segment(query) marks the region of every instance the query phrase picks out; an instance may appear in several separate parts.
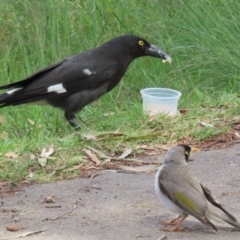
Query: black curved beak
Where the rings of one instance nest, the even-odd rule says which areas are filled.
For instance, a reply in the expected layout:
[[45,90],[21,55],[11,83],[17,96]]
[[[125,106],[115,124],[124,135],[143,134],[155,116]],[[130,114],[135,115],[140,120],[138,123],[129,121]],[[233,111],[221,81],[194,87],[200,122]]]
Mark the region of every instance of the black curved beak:
[[148,55],[154,57],[163,59],[163,62],[167,62],[171,63],[172,59],[171,59],[170,55],[169,55],[163,51],[163,50],[159,48],[154,45],[150,45],[150,47],[148,47],[145,51],[146,55]]

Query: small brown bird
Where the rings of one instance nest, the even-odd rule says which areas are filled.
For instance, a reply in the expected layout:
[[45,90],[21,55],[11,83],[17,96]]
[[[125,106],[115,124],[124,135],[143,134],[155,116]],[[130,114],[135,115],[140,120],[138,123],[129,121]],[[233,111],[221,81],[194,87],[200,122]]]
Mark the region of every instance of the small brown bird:
[[237,228],[240,228],[240,224],[237,219],[224,209],[208,188],[204,187],[198,180],[189,167],[188,164],[189,157],[191,150],[190,146],[184,145],[175,145],[166,154],[164,163],[157,172],[155,179],[155,189],[158,196],[164,205],[173,212],[178,214],[178,217],[168,222],[162,224],[167,225],[176,225],[172,228],[165,228],[166,231],[179,231],[183,230],[180,226],[189,214],[193,216],[206,225],[212,228],[217,233],[217,229],[211,221],[214,220],[221,220]]

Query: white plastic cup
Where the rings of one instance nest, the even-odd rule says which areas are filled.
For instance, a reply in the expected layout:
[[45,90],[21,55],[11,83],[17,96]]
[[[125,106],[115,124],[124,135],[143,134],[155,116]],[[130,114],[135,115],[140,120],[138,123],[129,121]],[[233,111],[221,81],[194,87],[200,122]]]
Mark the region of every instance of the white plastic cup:
[[167,115],[169,116],[173,116],[177,114],[178,101],[182,94],[178,91],[166,88],[145,88],[147,89],[142,89],[140,92],[142,96],[143,100],[143,109],[145,113],[146,113],[150,116],[161,114]]

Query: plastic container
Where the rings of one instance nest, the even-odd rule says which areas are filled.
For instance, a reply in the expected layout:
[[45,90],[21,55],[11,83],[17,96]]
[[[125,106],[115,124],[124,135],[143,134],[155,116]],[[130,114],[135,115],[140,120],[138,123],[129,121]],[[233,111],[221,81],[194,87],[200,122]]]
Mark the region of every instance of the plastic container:
[[161,114],[167,115],[169,116],[173,116],[177,114],[178,102],[178,101],[182,94],[178,91],[170,89],[164,88],[145,88],[147,89],[142,89],[140,92],[142,96],[143,100],[143,109],[145,113],[146,113],[150,116]]

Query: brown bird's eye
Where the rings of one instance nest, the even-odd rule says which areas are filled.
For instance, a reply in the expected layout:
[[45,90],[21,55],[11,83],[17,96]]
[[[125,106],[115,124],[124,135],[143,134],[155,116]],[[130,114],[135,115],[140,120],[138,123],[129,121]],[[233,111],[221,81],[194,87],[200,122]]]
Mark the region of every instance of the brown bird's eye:
[[138,43],[141,47],[142,46],[144,45],[144,42],[141,40],[139,40]]
[[189,152],[187,151],[185,151],[185,155],[189,155]]

